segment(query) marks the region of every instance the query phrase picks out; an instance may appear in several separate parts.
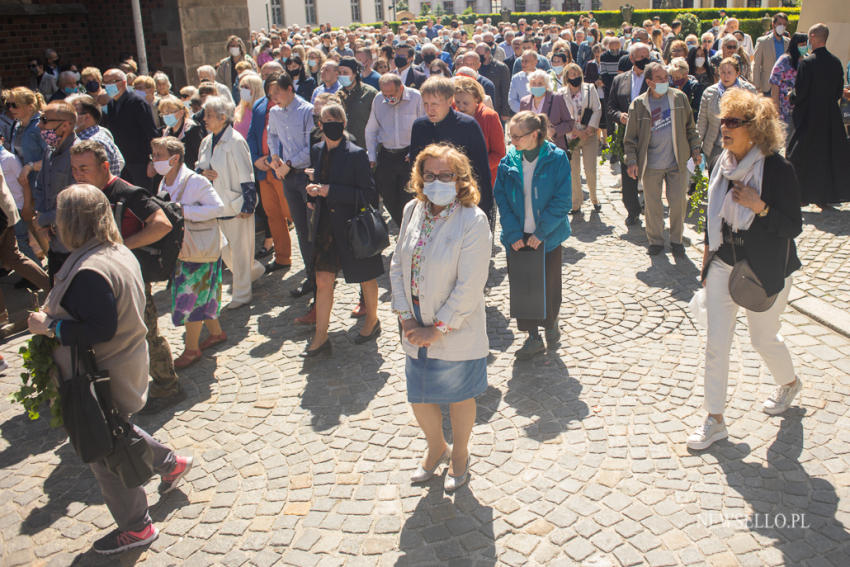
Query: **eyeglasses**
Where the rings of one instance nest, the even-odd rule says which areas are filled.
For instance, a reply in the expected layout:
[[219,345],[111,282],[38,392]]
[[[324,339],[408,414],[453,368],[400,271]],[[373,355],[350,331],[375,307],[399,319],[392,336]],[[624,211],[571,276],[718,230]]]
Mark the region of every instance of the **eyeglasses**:
[[730,129],[736,129],[744,125],[752,122],[752,119],[728,118],[720,118],[720,125]]
[[523,134],[517,135],[509,132],[509,136],[511,140],[518,140],[527,136],[532,133],[531,131]]
[[10,109],[16,109],[18,108],[18,104],[14,102],[8,102],[7,105]]
[[441,172],[437,174],[430,172],[425,172],[422,177],[425,182],[432,182],[436,180],[443,182],[450,182],[454,180],[456,176],[454,172]]

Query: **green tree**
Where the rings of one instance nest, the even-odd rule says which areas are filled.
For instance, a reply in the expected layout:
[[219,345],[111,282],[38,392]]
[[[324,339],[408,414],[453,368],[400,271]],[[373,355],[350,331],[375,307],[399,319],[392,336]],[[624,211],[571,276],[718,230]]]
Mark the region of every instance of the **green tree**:
[[395,12],[409,11],[409,6],[407,1],[405,0],[398,0],[395,4]]

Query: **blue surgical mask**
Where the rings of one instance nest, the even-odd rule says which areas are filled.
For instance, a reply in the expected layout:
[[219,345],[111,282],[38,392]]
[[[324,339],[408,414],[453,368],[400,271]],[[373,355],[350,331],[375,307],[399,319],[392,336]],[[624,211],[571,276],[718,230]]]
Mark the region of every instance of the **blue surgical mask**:
[[804,56],[803,57],[807,55],[809,50],[809,44],[807,43],[806,45],[798,44],[797,48],[800,55],[800,56]]
[[102,114],[105,115],[108,113],[108,105],[104,105],[100,107],[101,109]]
[[560,75],[563,71],[564,70],[564,66],[554,66],[553,64],[552,69],[556,75]]
[[660,83],[656,83],[655,88],[654,86],[655,92],[659,95],[665,95],[668,91],[669,87],[669,83],[665,82],[658,82]]
[[350,86],[353,82],[353,81],[352,77],[345,75],[339,75],[338,77],[338,81],[343,88],[346,88]]
[[435,180],[424,184],[423,189],[424,194],[433,205],[440,206],[445,206],[451,203],[457,197],[457,191],[455,182],[445,182],[435,179]]
[[66,95],[69,95],[74,93],[75,91],[76,93],[76,88],[74,87],[64,87],[63,90]]
[[106,93],[110,98],[114,98],[118,95],[119,91],[117,84],[105,84],[104,87]]
[[177,125],[178,119],[176,114],[164,114],[162,115],[165,125],[171,128]]
[[546,92],[546,87],[544,86],[537,86],[533,87],[530,87],[530,91],[532,95],[536,97],[540,97],[544,95]]

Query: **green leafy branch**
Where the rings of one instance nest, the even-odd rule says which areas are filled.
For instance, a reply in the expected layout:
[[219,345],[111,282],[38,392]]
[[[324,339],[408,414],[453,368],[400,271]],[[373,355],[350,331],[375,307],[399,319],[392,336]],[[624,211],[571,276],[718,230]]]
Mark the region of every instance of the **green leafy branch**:
[[704,230],[706,218],[705,212],[707,203],[708,177],[704,175],[703,170],[701,166],[697,166],[689,181],[695,185],[695,189],[689,198],[689,209],[688,216],[692,217],[697,214],[697,226],[699,233]]
[[59,342],[43,335],[34,335],[27,344],[19,349],[26,372],[21,373],[22,384],[19,390],[10,395],[10,401],[22,403],[32,421],[40,418],[40,410],[45,402],[49,404],[51,414],[50,423],[51,427],[60,427],[62,423],[61,405],[56,382],[51,375],[55,367],[53,352]]
[[607,161],[612,163],[616,160],[618,160],[622,163],[624,155],[623,142],[624,130],[618,126],[614,134],[610,135],[606,138],[606,147],[603,147],[600,160],[600,165],[604,165]]

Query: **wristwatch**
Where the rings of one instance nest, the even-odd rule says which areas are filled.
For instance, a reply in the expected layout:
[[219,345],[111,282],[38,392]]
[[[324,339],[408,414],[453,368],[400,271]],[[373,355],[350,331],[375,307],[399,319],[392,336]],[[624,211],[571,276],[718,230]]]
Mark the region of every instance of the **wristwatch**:
[[770,206],[766,204],[765,205],[764,209],[760,212],[758,214],[759,217],[766,217],[770,209]]
[[57,325],[59,320],[47,317],[49,321],[47,331],[45,334],[47,337],[52,339],[55,338],[55,329]]

